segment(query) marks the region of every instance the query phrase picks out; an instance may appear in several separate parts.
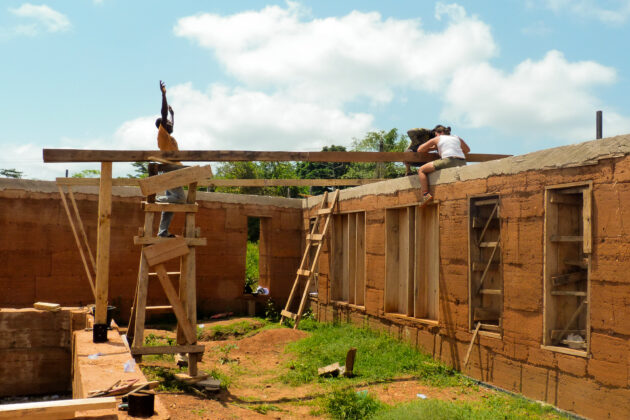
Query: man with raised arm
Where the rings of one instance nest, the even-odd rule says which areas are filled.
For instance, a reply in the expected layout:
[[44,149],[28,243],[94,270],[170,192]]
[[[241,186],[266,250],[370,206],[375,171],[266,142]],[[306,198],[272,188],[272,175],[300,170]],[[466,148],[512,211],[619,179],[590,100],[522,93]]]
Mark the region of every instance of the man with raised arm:
[[[171,106],[168,105],[166,97],[166,88],[164,83],[160,80],[160,88],[162,96],[161,118],[158,118],[155,123],[158,130],[158,134],[157,138],[159,151],[179,151],[177,142],[172,135],[174,124],[174,112]],[[163,203],[184,203],[186,198],[183,187],[177,187],[166,191],[164,196],[158,196],[156,201]],[[159,237],[175,237],[168,230],[173,217],[173,212],[162,212],[158,233]],[[169,111],[171,118],[169,122],[168,115]]]

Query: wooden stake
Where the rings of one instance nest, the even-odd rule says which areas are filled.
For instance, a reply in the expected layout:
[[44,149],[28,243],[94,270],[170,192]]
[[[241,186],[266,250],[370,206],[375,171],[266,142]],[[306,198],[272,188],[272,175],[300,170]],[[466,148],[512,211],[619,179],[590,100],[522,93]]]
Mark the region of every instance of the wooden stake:
[[68,188],[69,197],[74,209],[77,221],[78,226],[84,240],[85,245],[87,250],[87,253],[90,259],[92,265],[92,269],[96,272],[96,266],[94,257],[92,253],[86,233],[80,215],[73,193],[72,186],[69,185]]
[[481,323],[477,323],[477,324],[472,337],[464,362],[464,367],[466,367],[476,338],[478,334],[479,330],[481,326]]

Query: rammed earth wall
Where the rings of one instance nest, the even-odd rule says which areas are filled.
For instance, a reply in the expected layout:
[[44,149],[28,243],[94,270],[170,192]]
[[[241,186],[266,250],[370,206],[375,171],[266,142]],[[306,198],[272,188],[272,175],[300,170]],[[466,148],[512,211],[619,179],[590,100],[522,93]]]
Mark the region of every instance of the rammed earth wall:
[[[609,149],[602,150],[597,142],[588,143],[593,153],[583,150],[576,154],[584,161],[581,165],[570,161],[579,145],[543,151],[553,156],[526,155],[489,163],[445,170],[431,176],[432,190],[439,207],[439,311],[436,323],[385,313],[386,251],[386,209],[415,205],[420,199],[417,176],[341,191],[339,212],[365,211],[366,286],[364,307],[331,300],[331,284],[341,280],[333,278],[331,242],[327,241],[320,263],[318,298],[311,301],[321,321],[341,319],[387,332],[431,354],[472,377],[591,418],[630,418],[630,412],[630,209],[630,157],[625,149],[630,146],[628,136],[601,141]],[[543,348],[545,186],[592,181],[592,249],[590,269],[590,347],[583,356]],[[500,201],[501,268],[503,273],[503,300],[502,334],[480,334],[471,353],[468,365],[463,364],[472,336],[469,320],[468,197],[486,194],[497,195]],[[321,198],[309,199],[305,218],[314,217]],[[545,164],[552,161],[555,152],[556,166]],[[535,167],[526,168],[528,161]]]

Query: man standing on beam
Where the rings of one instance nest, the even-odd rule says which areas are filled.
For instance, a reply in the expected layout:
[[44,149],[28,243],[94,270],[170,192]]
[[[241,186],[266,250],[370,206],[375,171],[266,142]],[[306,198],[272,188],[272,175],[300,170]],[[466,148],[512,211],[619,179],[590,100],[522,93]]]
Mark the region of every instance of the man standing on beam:
[[[166,88],[164,83],[160,80],[160,89],[162,93],[162,97],[161,118],[158,118],[155,123],[158,130],[158,134],[157,138],[158,144],[159,151],[179,151],[177,142],[172,135],[174,124],[174,112],[171,106],[168,105],[166,97]],[[184,203],[186,198],[184,190],[181,186],[166,191],[164,196],[157,196],[156,201],[162,203]],[[175,237],[175,235],[169,233],[168,229],[171,223],[173,216],[173,212],[162,212],[158,232],[158,236],[163,237]],[[171,118],[169,122],[168,115],[169,111]],[[176,164],[182,164],[176,161]]]

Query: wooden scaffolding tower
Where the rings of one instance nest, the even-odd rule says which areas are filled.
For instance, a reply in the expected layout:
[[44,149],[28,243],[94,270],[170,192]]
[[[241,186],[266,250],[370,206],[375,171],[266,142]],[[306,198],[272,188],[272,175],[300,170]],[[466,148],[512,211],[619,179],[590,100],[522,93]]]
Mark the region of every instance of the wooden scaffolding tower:
[[[210,166],[202,167],[195,166],[147,178],[138,182],[142,192],[148,198],[142,205],[145,215],[144,227],[140,228],[139,235],[134,238],[134,244],[142,246],[137,285],[128,331],[128,340],[132,355],[137,359],[141,359],[143,355],[154,354],[188,354],[189,376],[197,376],[197,364],[204,351],[204,345],[197,345],[196,318],[196,275],[195,246],[202,246],[207,244],[206,238],[199,238],[199,230],[195,225],[195,215],[198,209],[196,198],[197,181],[211,175]],[[177,319],[177,346],[158,346],[144,347],[144,329],[146,310],[159,309],[172,309]],[[184,236],[175,238],[161,238],[152,234],[155,214],[163,211],[185,213]],[[187,202],[183,204],[155,203],[155,193],[188,184]],[[146,307],[150,278],[154,276],[158,279],[170,304],[169,306],[153,307]],[[164,263],[174,259],[180,259],[180,272],[167,272]],[[179,293],[177,293],[169,277],[179,275]],[[149,272],[153,268],[156,272]]]
[[[303,312],[310,287],[311,281],[314,276],[323,244],[327,234],[331,218],[338,200],[339,190],[335,190],[332,199],[328,200],[328,191],[325,192],[310,232],[306,237],[306,245],[303,257],[296,274],[296,278],[292,287],[285,309],[281,311],[281,318],[280,323],[281,325],[286,317],[295,320],[294,329],[297,328]],[[297,312],[293,313],[290,310],[293,300],[297,295],[297,291],[303,283],[303,291]],[[316,246],[316,251],[314,257],[309,261],[312,246]],[[322,217],[325,219],[322,227]]]

